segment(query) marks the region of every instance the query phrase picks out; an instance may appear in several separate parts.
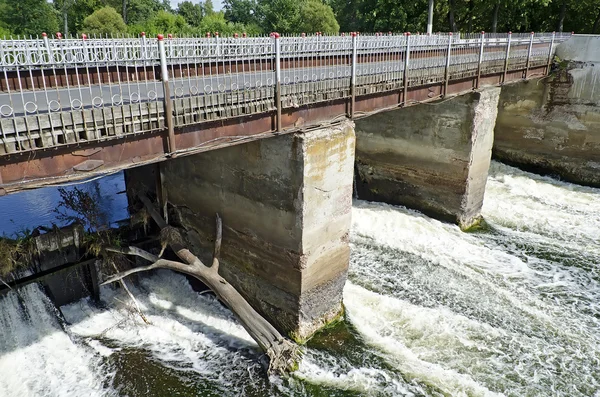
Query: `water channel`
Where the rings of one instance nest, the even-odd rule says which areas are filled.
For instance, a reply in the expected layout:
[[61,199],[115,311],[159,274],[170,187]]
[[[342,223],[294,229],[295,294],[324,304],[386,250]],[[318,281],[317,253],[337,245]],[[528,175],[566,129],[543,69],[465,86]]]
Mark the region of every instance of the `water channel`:
[[[530,174],[493,161],[489,175],[483,213],[490,228],[476,233],[463,233],[455,226],[440,222],[399,206],[354,201],[351,241],[352,250],[349,279],[344,292],[345,320],[315,336],[309,343],[299,369],[287,379],[266,379],[256,363],[259,349],[233,316],[211,296],[195,293],[184,277],[163,270],[143,279],[133,291],[152,324],[146,325],[128,310],[119,291],[104,286],[102,294],[103,307],[94,306],[86,299],[60,308],[65,322],[59,321],[57,311],[35,283],[0,298],[0,397],[57,396],[399,396],[600,396],[600,191]],[[18,208],[53,208],[52,193],[37,191],[0,199],[1,232],[12,233],[18,228],[6,218],[28,222],[30,216],[13,211],[7,202],[16,196],[27,202]],[[103,197],[123,190],[120,174],[99,182]],[[116,211],[124,207],[124,195],[107,204]]]

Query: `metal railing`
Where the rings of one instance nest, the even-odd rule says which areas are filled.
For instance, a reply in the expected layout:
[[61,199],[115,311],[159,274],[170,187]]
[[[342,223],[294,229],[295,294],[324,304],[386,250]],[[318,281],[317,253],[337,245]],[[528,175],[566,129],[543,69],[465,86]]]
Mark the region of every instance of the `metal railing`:
[[353,116],[356,96],[396,90],[404,91],[404,102],[409,87],[439,83],[445,85],[442,94],[446,94],[449,80],[475,77],[477,88],[482,75],[503,73],[503,82],[509,72],[522,71],[525,79],[530,68],[549,66],[556,44],[567,39],[571,34],[484,34],[444,35],[360,35],[281,37],[277,34],[266,37],[246,37],[166,38],[91,38],[67,39],[46,37],[26,40],[0,40],[0,155],[52,148],[62,145],[110,139],[127,135],[166,130],[169,134],[169,151],[175,151],[174,129],[207,121],[268,112],[277,113],[277,129],[281,129],[281,109],[344,98],[350,100],[349,117]]

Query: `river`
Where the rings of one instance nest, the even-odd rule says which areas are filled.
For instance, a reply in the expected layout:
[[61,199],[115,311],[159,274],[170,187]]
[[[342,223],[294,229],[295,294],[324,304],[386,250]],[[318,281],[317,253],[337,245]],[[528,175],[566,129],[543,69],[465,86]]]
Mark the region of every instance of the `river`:
[[600,397],[600,191],[526,173],[493,161],[488,180],[483,213],[489,228],[475,233],[463,233],[457,228],[401,207],[361,201],[354,201],[351,240],[352,249],[349,279],[344,291],[345,321],[320,333],[309,342],[299,369],[288,378],[266,380],[257,364],[258,348],[234,317],[210,295],[195,294],[184,277],[163,270],[141,280],[139,287],[132,289],[152,325],[146,325],[127,308],[127,298],[108,286],[102,290],[103,307],[94,307],[86,299],[60,308],[66,324],[57,320],[57,312],[35,284],[0,298],[0,397],[57,396],[410,396],[539,396]]

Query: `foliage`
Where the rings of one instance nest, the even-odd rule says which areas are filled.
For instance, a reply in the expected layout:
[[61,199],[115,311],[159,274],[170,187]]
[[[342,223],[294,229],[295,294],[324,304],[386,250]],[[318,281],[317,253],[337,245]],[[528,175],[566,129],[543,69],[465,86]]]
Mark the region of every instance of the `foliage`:
[[27,259],[31,256],[31,252],[33,248],[33,240],[31,231],[27,230],[23,230],[17,234],[15,238],[0,237],[0,277],[4,277],[15,270],[26,265],[30,261]]
[[175,15],[166,11],[158,11],[154,16],[145,23],[146,29],[145,28],[146,33],[153,36],[157,34],[166,34],[170,33],[175,34],[182,35],[190,32],[189,26],[181,15]]
[[240,23],[233,23],[226,20],[223,12],[218,12],[205,16],[202,20],[199,27],[199,34],[204,35],[207,31],[212,33],[217,32],[222,36],[232,36],[235,32],[239,34],[245,32],[251,35],[261,33],[259,28],[255,26],[246,26]]
[[[559,31],[561,14],[564,18],[564,31],[591,32],[596,23],[596,29],[600,29],[600,0],[436,0],[434,12],[434,31],[451,31],[451,15],[456,29],[463,32],[493,31],[495,26],[497,31],[502,32],[511,31],[515,32],[542,31]],[[426,31],[428,0],[328,0],[343,31],[392,31],[396,32],[409,31]]]
[[[127,22],[127,31],[136,36],[143,30],[152,35],[159,33],[171,33],[179,35],[200,34],[217,31],[223,35],[245,32],[252,34],[262,34],[276,31],[281,33],[320,32],[332,34],[342,31],[383,32],[426,31],[428,0],[224,0],[224,11],[214,11],[213,0],[197,3],[193,0],[184,0],[173,13],[169,0],[41,0],[0,0],[0,35],[38,35],[44,32],[53,33],[58,31],[115,34],[126,32],[119,18],[105,10],[110,7]],[[594,33],[600,31],[600,0],[435,0],[434,31],[456,30],[463,32],[494,31],[503,32],[554,31],[575,31],[579,33]]]
[[177,10],[177,14],[183,17],[187,23],[191,26],[199,26],[204,14],[203,6],[199,4],[195,4],[190,1],[186,0],[179,4]]
[[205,15],[210,15],[214,13],[215,12],[212,0],[205,0],[203,8],[204,8]]
[[267,32],[271,32],[288,33],[297,32],[297,28],[296,24],[299,19],[301,2],[294,0],[258,0],[256,13],[260,23]]
[[15,35],[37,36],[44,32],[55,32],[58,28],[58,15],[55,9],[45,0],[0,0],[0,25],[6,31],[8,31]]
[[84,19],[82,27],[82,31],[91,35],[106,35],[126,33],[127,27],[121,16],[114,8],[107,6],[96,11]]
[[328,34],[335,34],[339,32],[340,27],[335,18],[333,11],[330,6],[324,4],[318,0],[307,0],[301,4],[296,29],[308,33],[320,32]]
[[259,22],[257,18],[256,11],[258,6],[256,0],[224,0],[224,7],[225,11],[224,16],[228,21],[235,23],[239,23],[247,25],[258,25]]
[[249,25],[261,26],[264,34],[275,31],[281,33],[296,33],[303,32],[312,33],[318,31],[333,34],[339,32],[339,25],[336,20],[334,13],[330,6],[318,0],[225,0],[225,18],[233,22]]
[[170,8],[169,4],[165,4],[159,0],[128,0],[127,11],[127,21],[131,24],[142,24],[155,16],[158,12],[163,11],[168,12]]

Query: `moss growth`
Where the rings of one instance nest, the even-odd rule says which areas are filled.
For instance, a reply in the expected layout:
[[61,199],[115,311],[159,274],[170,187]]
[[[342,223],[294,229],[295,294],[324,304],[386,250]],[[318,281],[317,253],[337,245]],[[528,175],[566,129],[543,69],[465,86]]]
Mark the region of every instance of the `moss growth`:
[[460,225],[461,231],[465,232],[466,233],[475,233],[486,232],[490,230],[490,226],[489,225],[482,216],[479,216],[472,224],[468,225]]
[[341,322],[344,320],[345,309],[342,303],[341,308],[335,316],[329,320],[313,334],[307,337],[303,338],[299,336],[296,332],[291,332],[288,336],[299,345],[305,345],[311,339],[320,333],[327,330],[334,328]]

